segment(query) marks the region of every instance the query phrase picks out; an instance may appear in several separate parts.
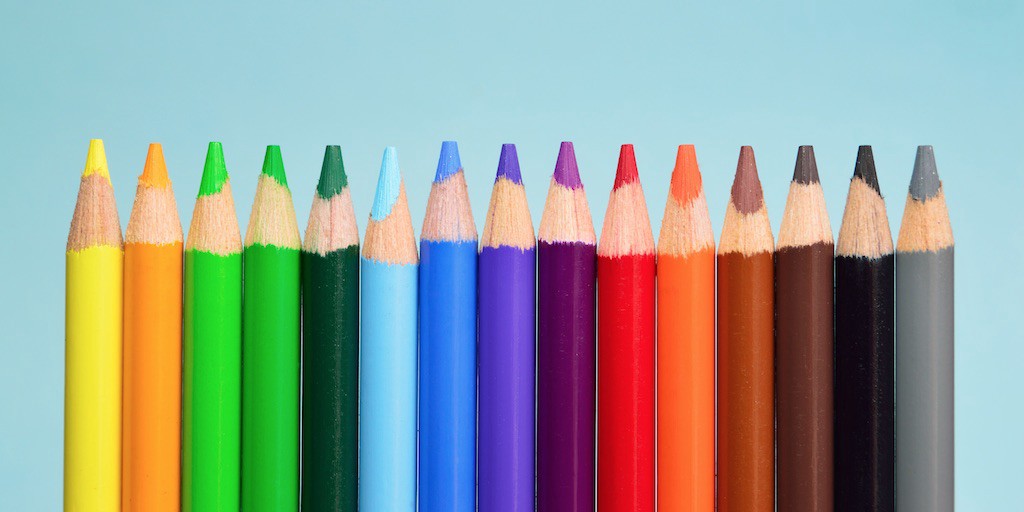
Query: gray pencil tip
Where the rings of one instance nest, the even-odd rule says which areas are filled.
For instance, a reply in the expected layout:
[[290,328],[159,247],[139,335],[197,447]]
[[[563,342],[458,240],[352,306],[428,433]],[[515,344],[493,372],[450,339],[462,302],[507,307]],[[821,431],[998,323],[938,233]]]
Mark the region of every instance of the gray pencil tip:
[[793,178],[794,182],[802,184],[810,184],[819,182],[819,178],[814,155],[813,146],[805,145],[799,147]]
[[918,147],[911,182],[909,188],[909,192],[912,197],[917,200],[922,201],[926,200],[937,195],[941,187],[941,182],[938,175],[932,146],[928,145],[923,145]]

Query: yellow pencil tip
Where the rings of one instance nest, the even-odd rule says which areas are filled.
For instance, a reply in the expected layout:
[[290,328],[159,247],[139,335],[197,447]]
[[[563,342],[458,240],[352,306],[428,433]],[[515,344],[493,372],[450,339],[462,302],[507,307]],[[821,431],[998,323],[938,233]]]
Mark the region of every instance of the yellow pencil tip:
[[139,179],[140,183],[155,187],[166,188],[170,183],[163,154],[162,147],[158,142],[150,144],[143,172]]
[[109,181],[110,179],[103,141],[100,139],[91,139],[87,155],[87,159],[83,173],[83,177],[87,177],[93,174],[98,174]]

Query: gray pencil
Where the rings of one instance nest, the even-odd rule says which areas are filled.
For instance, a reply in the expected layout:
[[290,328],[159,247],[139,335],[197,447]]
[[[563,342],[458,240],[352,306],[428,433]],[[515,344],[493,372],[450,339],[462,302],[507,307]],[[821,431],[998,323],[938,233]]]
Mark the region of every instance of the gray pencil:
[[937,173],[932,146],[919,146],[896,251],[896,506],[900,512],[930,512],[953,511],[954,507],[954,297],[954,242],[942,186]]

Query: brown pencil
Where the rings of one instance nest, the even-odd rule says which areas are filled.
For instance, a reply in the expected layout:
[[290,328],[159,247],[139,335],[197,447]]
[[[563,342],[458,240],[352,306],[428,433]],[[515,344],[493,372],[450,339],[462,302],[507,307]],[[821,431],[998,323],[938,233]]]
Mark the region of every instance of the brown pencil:
[[778,511],[831,511],[833,507],[833,353],[833,264],[834,252],[833,239],[812,146],[800,146],[780,231],[776,259],[776,369]]
[[722,512],[771,512],[774,506],[774,277],[773,260],[774,242],[752,148],[746,145],[741,150],[721,237],[718,255],[718,427],[718,510]]

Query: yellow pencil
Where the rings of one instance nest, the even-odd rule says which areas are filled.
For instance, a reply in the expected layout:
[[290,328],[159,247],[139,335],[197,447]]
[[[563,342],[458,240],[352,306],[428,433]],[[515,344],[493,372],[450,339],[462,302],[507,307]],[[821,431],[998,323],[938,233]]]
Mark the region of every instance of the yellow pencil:
[[68,239],[66,257],[66,331],[64,469],[64,510],[80,512],[120,510],[122,351],[122,280],[123,258],[122,235],[102,140],[91,140]]

